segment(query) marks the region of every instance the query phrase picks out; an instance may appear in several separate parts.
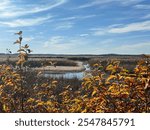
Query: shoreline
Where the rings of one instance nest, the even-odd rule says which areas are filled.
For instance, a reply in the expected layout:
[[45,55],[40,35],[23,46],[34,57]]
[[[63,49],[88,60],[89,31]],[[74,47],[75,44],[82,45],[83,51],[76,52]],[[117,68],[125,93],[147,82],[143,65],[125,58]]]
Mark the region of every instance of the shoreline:
[[41,67],[37,68],[33,68],[33,70],[37,71],[41,71],[49,73],[58,73],[73,72],[80,72],[85,71],[85,67],[83,66],[83,62],[77,61],[77,66],[55,66],[57,67],[51,66]]

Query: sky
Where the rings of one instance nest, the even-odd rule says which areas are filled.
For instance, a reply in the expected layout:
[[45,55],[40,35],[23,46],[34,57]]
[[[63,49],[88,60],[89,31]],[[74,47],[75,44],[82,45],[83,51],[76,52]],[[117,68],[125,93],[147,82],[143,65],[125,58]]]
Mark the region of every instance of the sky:
[[6,49],[10,49],[13,53],[17,53],[18,45],[13,44],[18,37],[15,33],[21,30],[23,31],[23,40],[22,44],[29,44],[30,47],[34,54],[99,54],[150,54],[150,0],[0,0],[0,53],[7,53]]

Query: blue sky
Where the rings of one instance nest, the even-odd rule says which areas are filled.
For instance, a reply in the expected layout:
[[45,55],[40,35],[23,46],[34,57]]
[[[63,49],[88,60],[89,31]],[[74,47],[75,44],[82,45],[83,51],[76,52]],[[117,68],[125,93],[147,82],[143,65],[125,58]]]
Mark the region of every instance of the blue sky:
[[17,45],[12,44],[17,38],[17,36],[13,34],[21,30],[23,31],[23,44],[29,44],[34,53],[65,54],[108,54],[112,53],[123,54],[150,54],[150,0],[0,0],[0,52],[5,53],[7,48],[11,49],[14,54],[17,50]]

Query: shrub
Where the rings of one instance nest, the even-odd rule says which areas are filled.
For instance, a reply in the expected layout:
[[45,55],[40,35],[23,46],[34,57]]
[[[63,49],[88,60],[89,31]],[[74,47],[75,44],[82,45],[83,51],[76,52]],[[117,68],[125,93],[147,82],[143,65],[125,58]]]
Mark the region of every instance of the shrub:
[[[101,64],[95,64],[92,73],[92,77],[84,78],[82,82],[76,79],[69,80],[65,79],[56,79],[40,77],[37,73],[33,72],[24,72],[22,76],[7,65],[0,66],[0,99],[1,97],[0,106],[0,112],[150,112],[150,66],[149,62],[145,61],[140,61],[133,71],[135,73],[131,73],[126,69],[120,66],[120,61],[115,61],[110,63],[106,66],[102,66]],[[20,86],[21,81],[24,89],[23,93]],[[22,108],[22,100],[19,99],[23,95],[23,111]]]

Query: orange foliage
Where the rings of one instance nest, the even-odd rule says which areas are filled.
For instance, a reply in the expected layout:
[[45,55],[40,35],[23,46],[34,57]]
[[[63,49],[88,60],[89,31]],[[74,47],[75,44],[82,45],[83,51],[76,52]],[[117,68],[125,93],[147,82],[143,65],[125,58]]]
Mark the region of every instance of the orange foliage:
[[142,61],[138,63],[134,70],[134,73],[129,73],[129,71],[119,65],[119,60],[111,63],[106,66],[99,65],[95,65],[91,77],[85,78],[83,80],[80,88],[74,91],[69,84],[65,87],[58,91],[58,85],[59,81],[53,81],[50,79],[46,82],[38,82],[38,80],[33,83],[31,88],[24,88],[24,92],[22,93],[21,88],[21,84],[22,86],[26,82],[24,78],[19,74],[21,73],[16,72],[8,66],[4,65],[0,66],[0,112],[22,112],[21,105],[21,101],[20,96],[23,94],[24,95],[24,99],[23,103],[24,107],[24,112],[69,112],[73,113],[78,112],[150,112],[150,99],[149,95],[150,91],[150,65],[148,61]]

